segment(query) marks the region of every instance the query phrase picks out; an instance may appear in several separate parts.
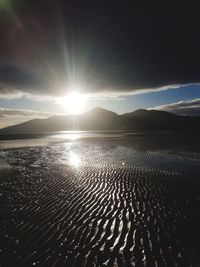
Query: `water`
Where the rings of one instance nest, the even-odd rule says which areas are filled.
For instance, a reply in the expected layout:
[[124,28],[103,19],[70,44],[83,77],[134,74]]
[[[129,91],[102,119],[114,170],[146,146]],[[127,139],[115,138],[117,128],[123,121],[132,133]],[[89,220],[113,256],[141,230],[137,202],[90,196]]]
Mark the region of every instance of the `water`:
[[84,131],[60,131],[62,132],[44,133],[37,133],[35,132],[31,133],[7,134],[0,134],[0,149],[14,148],[37,146],[45,145],[58,142],[64,142],[77,140],[81,139],[92,138],[103,138],[107,137],[110,138],[114,138],[122,136],[122,133],[118,132],[106,132]]
[[74,142],[78,141],[87,140],[98,140],[98,141],[102,140],[109,143],[113,141],[113,140],[121,142],[125,145],[127,142],[128,146],[130,144],[137,150],[158,150],[162,149],[181,150],[186,150],[199,151],[200,149],[199,131],[195,132],[134,132],[126,131],[128,132],[118,131],[64,131],[63,132],[43,133],[31,133],[7,134],[0,134],[0,149],[5,149],[25,147],[42,146],[54,143]]

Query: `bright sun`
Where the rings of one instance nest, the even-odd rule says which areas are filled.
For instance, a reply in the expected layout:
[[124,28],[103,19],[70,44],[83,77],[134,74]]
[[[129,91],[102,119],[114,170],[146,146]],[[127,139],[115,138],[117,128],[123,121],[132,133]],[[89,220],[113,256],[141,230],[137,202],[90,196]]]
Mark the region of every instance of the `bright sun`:
[[68,113],[73,114],[77,114],[81,113],[84,109],[86,102],[86,96],[80,93],[76,92],[71,92],[73,93],[70,93],[61,99],[60,102],[68,112]]

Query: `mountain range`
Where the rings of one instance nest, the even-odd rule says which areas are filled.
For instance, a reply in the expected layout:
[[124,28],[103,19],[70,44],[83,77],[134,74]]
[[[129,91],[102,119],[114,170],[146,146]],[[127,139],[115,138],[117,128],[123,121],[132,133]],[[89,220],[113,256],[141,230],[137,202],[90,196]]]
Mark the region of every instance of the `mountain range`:
[[50,132],[72,130],[93,130],[97,131],[118,130],[135,130],[144,131],[167,130],[200,130],[200,117],[182,116],[173,114],[169,112],[154,110],[150,110],[140,109],[133,112],[120,115],[108,110],[101,108],[97,107],[83,114],[77,115],[58,115],[54,116],[44,119],[35,119],[19,124],[0,129],[0,133],[11,133],[34,132]]

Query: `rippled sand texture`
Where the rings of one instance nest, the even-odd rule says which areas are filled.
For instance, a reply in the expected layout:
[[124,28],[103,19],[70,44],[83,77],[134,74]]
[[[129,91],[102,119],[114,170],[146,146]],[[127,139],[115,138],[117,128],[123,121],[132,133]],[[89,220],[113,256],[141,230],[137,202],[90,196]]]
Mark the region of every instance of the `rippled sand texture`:
[[96,142],[74,142],[66,144],[59,144],[40,147],[8,150],[0,153],[6,162],[0,170],[0,266],[78,266],[148,266],[200,266],[200,160],[199,153],[187,152],[136,151],[130,147],[117,145],[118,141],[114,146]]

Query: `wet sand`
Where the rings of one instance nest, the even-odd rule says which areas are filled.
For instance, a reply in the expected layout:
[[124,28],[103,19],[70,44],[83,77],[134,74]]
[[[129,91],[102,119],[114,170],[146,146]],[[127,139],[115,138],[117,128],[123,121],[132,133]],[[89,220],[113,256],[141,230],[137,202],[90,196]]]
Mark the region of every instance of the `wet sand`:
[[[173,150],[166,145],[160,149],[156,146],[147,146],[150,140],[143,138],[133,142],[128,139],[117,138],[110,140],[105,138],[89,140],[76,140],[65,143],[51,144],[44,146],[9,149],[0,151],[0,244],[0,266],[78,266],[113,266],[200,266],[200,155],[197,147],[196,152],[194,147]],[[147,144],[139,149],[138,143]]]

